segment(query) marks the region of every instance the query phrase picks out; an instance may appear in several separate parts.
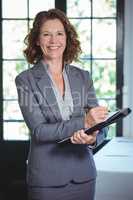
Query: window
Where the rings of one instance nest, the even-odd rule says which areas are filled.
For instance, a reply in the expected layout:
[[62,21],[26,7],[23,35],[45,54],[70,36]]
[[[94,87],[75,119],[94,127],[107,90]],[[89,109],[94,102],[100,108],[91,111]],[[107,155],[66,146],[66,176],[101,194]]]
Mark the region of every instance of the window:
[[[67,0],[67,15],[72,23],[76,28],[79,34],[79,38],[81,42],[82,52],[79,63],[75,64],[87,70],[91,73],[99,102],[102,105],[107,105],[111,111],[115,111],[118,107],[117,100],[117,91],[118,91],[116,86],[117,82],[116,70],[117,62],[117,55],[116,57],[117,51],[116,45],[117,31],[117,0],[84,0],[84,4],[82,0]],[[116,125],[110,126],[108,137],[110,138],[116,134]]]
[[2,93],[3,99],[3,140],[26,140],[29,138],[28,133],[28,129],[25,124],[22,117],[17,100],[17,93],[15,84],[14,80],[17,74],[24,70],[28,68],[29,66],[25,60],[22,52],[24,48],[24,43],[23,41],[29,29],[32,19],[39,11],[55,7],[55,3],[54,0],[49,1],[37,0],[39,1],[29,0],[25,0],[21,1],[17,0],[3,0],[2,3],[2,39],[1,37],[2,45],[1,66],[2,70],[1,70],[3,81]]
[[[114,110],[118,107],[122,107],[122,101],[121,90],[122,84],[121,80],[122,74],[123,58],[122,54],[123,36],[123,10],[124,0],[72,0],[74,1],[68,0],[50,0],[46,1],[40,0],[36,1],[32,0],[25,0],[21,1],[17,0],[2,0],[0,12],[1,17],[0,30],[1,34],[0,39],[0,66],[1,64],[0,73],[0,121],[3,122],[0,126],[0,138],[6,140],[27,140],[29,136],[28,130],[24,122],[18,105],[16,87],[14,81],[17,74],[30,67],[25,60],[22,51],[24,48],[23,40],[28,31],[33,19],[37,12],[55,7],[59,8],[66,12],[67,15],[72,23],[76,28],[79,34],[81,45],[83,51],[79,62],[75,64],[87,70],[91,73],[98,98],[101,104],[106,102],[110,109]],[[112,126],[110,130],[109,137],[114,136],[116,127]],[[118,25],[118,18],[122,22]],[[120,89],[119,96],[118,93],[118,89]],[[119,33],[119,39],[117,36]],[[117,76],[119,72],[119,77]],[[121,26],[121,28],[117,27]]]

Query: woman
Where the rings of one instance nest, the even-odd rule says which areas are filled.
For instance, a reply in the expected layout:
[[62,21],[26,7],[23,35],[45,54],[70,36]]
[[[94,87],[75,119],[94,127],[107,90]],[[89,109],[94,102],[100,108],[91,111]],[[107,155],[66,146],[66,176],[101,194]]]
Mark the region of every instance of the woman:
[[[89,136],[84,133],[84,129],[90,127],[99,122],[105,120],[107,113],[107,108],[98,106],[92,81],[89,73],[69,64],[76,59],[81,51],[80,44],[77,38],[77,34],[75,30],[64,13],[57,9],[52,9],[48,11],[43,11],[37,14],[34,21],[33,27],[25,39],[27,47],[24,51],[26,58],[29,63],[34,64],[32,68],[23,72],[16,77],[16,84],[18,92],[18,98],[20,107],[25,121],[31,133],[31,141],[28,159],[27,178],[29,199],[33,200],[58,200],[63,199],[70,200],[94,200],[95,188],[96,171],[92,153],[92,147],[97,145],[103,141],[106,131],[96,132]],[[70,141],[66,143],[59,143],[60,140],[70,137]]]

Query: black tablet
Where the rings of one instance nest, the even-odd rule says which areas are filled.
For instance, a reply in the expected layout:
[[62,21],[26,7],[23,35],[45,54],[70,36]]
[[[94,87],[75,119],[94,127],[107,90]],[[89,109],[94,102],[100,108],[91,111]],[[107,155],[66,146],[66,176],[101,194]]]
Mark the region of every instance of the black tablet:
[[125,109],[121,109],[117,111],[107,118],[108,119],[104,121],[100,123],[99,123],[92,127],[87,129],[85,129],[85,133],[89,135],[90,133],[91,135],[94,131],[98,130],[102,130],[101,129],[110,125],[117,122],[118,120],[123,118],[127,116],[131,111],[131,109],[129,108],[123,108]]
[[[125,109],[121,109],[115,112],[114,112],[110,115],[109,116],[105,121],[101,122],[90,128],[85,129],[85,133],[88,135],[93,134],[94,131],[101,130],[101,129],[106,127],[112,124],[117,122],[118,120],[123,118],[126,117],[130,112],[131,114],[131,109],[129,108],[123,108]],[[58,142],[59,143],[65,142],[66,141],[70,139],[71,138],[66,138]]]

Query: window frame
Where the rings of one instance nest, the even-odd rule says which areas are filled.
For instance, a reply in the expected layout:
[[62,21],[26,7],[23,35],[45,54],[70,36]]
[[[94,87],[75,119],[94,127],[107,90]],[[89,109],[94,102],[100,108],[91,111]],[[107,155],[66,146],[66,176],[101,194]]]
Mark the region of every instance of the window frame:
[[[118,108],[122,108],[123,104],[123,91],[122,93],[123,87],[123,66],[124,48],[124,16],[124,0],[117,0],[117,22],[116,20],[117,28],[116,49],[116,89],[117,93],[116,98],[116,103]],[[3,124],[3,85],[2,66],[3,61],[2,50],[2,1],[0,1],[0,36],[1,34],[0,41],[0,141],[4,141]],[[55,0],[55,7],[60,9],[66,13],[67,4],[67,0],[61,1],[63,0]],[[118,122],[116,126],[116,136],[122,136],[123,134],[123,124],[122,120]],[[29,10],[28,8],[27,14],[28,18],[27,17],[28,25],[30,20],[29,17]],[[29,8],[29,3],[28,5],[29,0],[27,0],[27,7]],[[12,142],[14,140],[9,140],[9,142]]]
[[[123,80],[124,74],[124,14],[125,0],[117,0],[117,30],[116,47],[116,59],[117,57],[116,64],[116,89],[117,93],[116,98],[117,108],[122,108],[123,106],[123,94],[124,78]],[[123,136],[123,121],[121,120],[117,123],[116,130],[116,136]]]
[[[123,107],[123,89],[124,81],[123,83],[124,59],[124,12],[125,0],[117,0],[117,9],[116,24],[117,28],[116,43],[116,92],[117,90],[116,99],[116,107],[120,109]],[[123,123],[121,119],[120,121],[116,123],[116,136],[122,136],[123,134]],[[63,4],[61,0],[56,0],[56,6],[66,13],[67,4],[66,6],[66,4],[67,0],[65,0],[65,5]],[[92,70],[92,65],[91,68]],[[94,0],[90,0],[92,1]]]
[[2,68],[2,1],[0,1],[0,36],[1,34],[0,41],[0,140],[4,139],[3,138],[3,83]]

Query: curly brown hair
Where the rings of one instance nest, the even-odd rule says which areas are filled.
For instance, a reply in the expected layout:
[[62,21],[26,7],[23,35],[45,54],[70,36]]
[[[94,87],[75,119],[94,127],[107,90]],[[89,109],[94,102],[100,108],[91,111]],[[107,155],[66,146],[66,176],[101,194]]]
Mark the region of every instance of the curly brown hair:
[[81,52],[80,42],[79,42],[77,33],[74,27],[70,22],[66,16],[61,10],[57,9],[51,9],[47,11],[42,11],[38,13],[35,17],[33,24],[33,26],[27,36],[25,37],[24,42],[25,43],[27,47],[26,48],[23,52],[24,52],[24,55],[29,63],[33,64],[39,61],[43,57],[43,53],[41,49],[37,44],[38,39],[42,25],[48,20],[55,19],[59,19],[62,23],[64,27],[66,34],[67,38],[66,47],[63,56],[63,61],[67,63],[70,63],[75,60],[76,61],[77,60],[79,55]]

